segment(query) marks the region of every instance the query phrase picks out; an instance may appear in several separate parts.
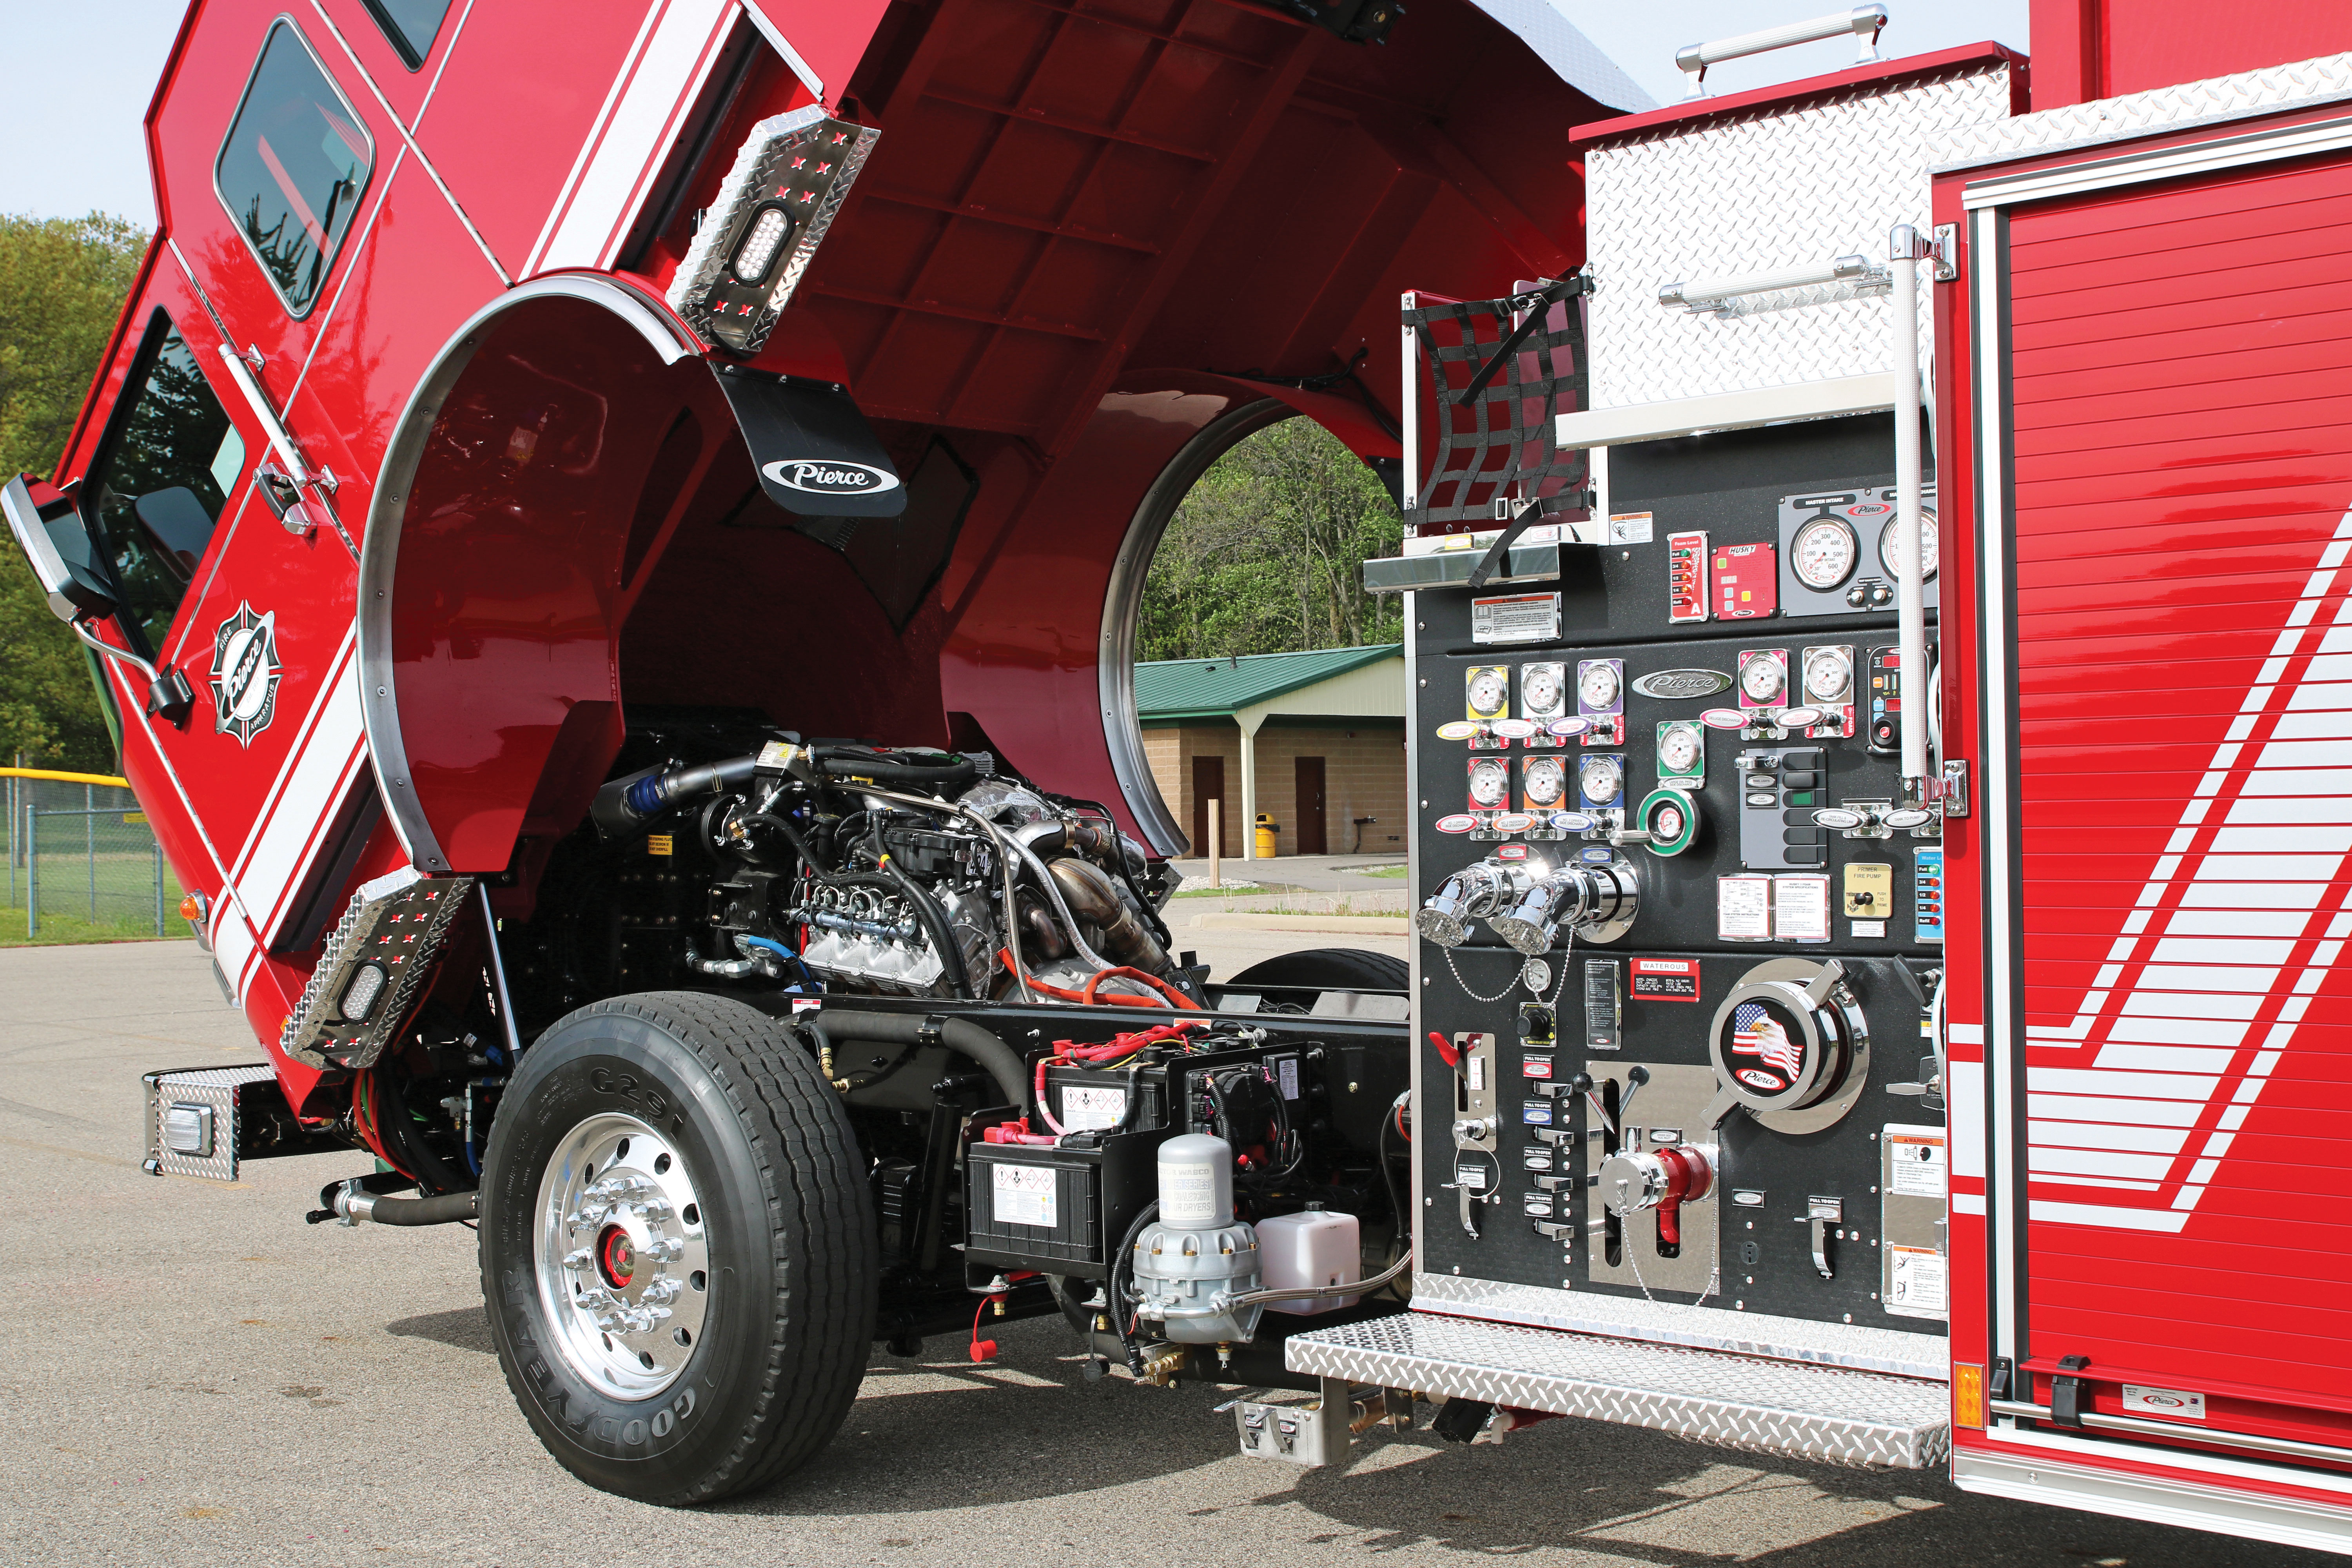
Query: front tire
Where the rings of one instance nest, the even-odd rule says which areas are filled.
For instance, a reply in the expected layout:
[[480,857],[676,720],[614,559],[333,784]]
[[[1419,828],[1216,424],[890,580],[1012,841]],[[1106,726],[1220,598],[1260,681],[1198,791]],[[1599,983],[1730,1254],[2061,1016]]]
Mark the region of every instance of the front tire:
[[559,1019],[523,1057],[493,1125],[482,1176],[481,1265],[493,1340],[510,1390],[543,1444],[559,1462],[589,1485],[643,1501],[671,1505],[709,1501],[767,1483],[805,1463],[831,1439],[855,1398],[875,1328],[878,1263],[866,1166],[841,1102],[787,1026],[731,998],[657,992],[601,1002]]

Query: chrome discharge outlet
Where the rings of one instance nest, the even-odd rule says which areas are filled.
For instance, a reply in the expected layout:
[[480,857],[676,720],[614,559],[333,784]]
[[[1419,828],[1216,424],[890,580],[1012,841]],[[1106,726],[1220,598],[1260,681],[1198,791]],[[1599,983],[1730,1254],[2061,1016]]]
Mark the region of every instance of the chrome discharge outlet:
[[1514,950],[1533,957],[1554,948],[1563,926],[1585,942],[1606,943],[1624,935],[1638,912],[1640,887],[1637,868],[1612,849],[1586,848],[1556,868],[1536,859],[1505,861],[1489,858],[1452,875],[1414,916],[1417,931],[1440,947],[1457,947],[1468,939],[1470,920],[1483,918],[1491,930]]

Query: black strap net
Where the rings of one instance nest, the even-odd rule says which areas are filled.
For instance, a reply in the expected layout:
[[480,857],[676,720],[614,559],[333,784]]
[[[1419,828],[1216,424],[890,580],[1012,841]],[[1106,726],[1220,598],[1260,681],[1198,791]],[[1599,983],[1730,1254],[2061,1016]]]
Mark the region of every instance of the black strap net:
[[[1516,509],[1496,501],[1536,501],[1547,520],[1587,511],[1591,504],[1588,452],[1554,447],[1555,416],[1584,407],[1590,383],[1582,279],[1535,285],[1503,299],[1428,304],[1403,311],[1403,321],[1416,333],[1433,405],[1438,444],[1420,490],[1403,514],[1407,528],[1440,533],[1465,531],[1508,520]],[[1474,394],[1470,388],[1530,311],[1540,312],[1513,352]]]

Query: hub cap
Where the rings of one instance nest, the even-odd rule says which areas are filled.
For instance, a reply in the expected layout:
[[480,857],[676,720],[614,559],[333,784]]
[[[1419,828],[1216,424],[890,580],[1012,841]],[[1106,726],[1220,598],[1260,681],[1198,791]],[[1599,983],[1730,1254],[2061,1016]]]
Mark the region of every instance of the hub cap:
[[683,1160],[667,1140],[634,1117],[606,1112],[580,1123],[561,1142],[540,1184],[536,1264],[539,1286],[557,1351],[576,1373],[604,1392],[618,1398],[641,1399],[661,1392],[678,1377],[701,1334],[709,1304],[706,1219]]

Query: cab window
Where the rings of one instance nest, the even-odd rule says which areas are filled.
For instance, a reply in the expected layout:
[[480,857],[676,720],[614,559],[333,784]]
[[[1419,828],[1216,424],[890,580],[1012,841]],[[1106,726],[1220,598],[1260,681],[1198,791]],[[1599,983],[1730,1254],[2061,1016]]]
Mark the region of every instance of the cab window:
[[216,191],[291,314],[300,318],[313,308],[339,247],[349,232],[372,170],[372,144],[362,126],[290,21],[274,24],[215,165]]
[[362,0],[377,25],[412,73],[420,68],[430,52],[449,8],[450,0]]
[[246,461],[246,445],[205,377],[196,355],[163,312],[157,310],[148,329],[127,402],[117,409],[103,448],[84,487],[86,520],[121,591],[123,628],[144,655],[154,656],[194,576]]

